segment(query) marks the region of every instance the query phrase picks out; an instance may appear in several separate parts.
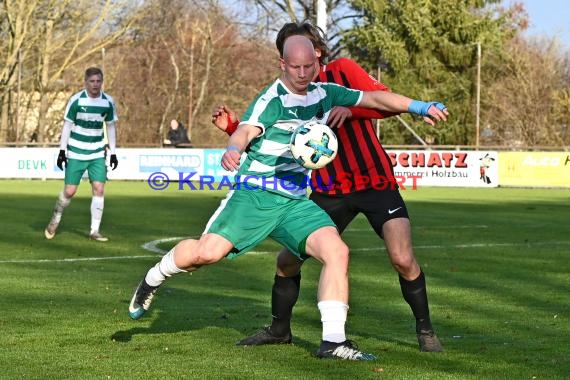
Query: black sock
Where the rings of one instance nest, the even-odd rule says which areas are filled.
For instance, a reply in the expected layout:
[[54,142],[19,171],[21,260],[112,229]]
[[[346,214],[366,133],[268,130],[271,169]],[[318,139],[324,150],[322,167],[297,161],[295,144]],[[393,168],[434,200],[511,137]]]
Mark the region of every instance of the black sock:
[[272,291],[272,316],[273,318],[270,330],[274,336],[283,336],[290,332],[290,323],[292,314],[292,310],[299,296],[301,275],[299,274],[292,277],[282,277],[275,275]]
[[421,271],[419,276],[415,280],[409,281],[405,279],[400,275],[399,278],[402,294],[404,298],[411,308],[413,314],[416,319],[416,332],[418,333],[423,330],[426,331],[433,329],[430,319],[425,278],[423,271]]

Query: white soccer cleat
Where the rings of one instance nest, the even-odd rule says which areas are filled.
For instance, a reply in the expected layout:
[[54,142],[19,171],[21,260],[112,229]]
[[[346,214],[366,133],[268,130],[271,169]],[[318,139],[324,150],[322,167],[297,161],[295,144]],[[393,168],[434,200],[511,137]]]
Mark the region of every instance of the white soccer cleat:
[[51,240],[55,236],[59,223],[57,222],[52,218],[50,221],[50,222],[46,228],[45,227],[44,234],[46,239]]
[[98,232],[94,232],[89,235],[89,239],[101,242],[107,242],[109,239],[106,237],[102,235],[97,231]]

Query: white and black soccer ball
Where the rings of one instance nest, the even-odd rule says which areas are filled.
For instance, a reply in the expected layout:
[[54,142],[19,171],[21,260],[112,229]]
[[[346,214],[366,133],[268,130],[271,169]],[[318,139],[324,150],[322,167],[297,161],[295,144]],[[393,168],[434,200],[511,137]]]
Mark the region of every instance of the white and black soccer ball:
[[338,150],[338,141],[336,135],[327,125],[312,121],[307,123],[303,124],[296,128],[291,138],[290,145],[290,150],[294,159],[302,166],[309,169],[318,169],[324,167],[335,158]]

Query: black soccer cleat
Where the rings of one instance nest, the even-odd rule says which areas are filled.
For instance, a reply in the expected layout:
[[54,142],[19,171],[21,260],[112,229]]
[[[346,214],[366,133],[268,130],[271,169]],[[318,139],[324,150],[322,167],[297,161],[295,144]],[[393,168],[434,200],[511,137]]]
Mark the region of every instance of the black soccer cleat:
[[147,284],[144,278],[138,285],[132,298],[129,307],[129,315],[132,319],[136,320],[142,317],[149,308],[151,304],[152,300],[158,289],[158,286],[154,287]]
[[236,343],[237,346],[256,346],[260,345],[281,344],[290,344],[292,341],[292,335],[290,331],[284,336],[276,336],[272,334],[270,330],[270,326],[266,326],[266,327],[259,331],[241,340]]
[[373,361],[378,358],[374,355],[360,351],[354,342],[346,339],[344,342],[338,343],[326,341],[321,341],[321,344],[316,354],[320,358],[337,358],[345,360],[366,361]]
[[433,330],[421,330],[417,335],[418,342],[419,344],[419,348],[421,352],[442,352],[443,348],[441,343],[436,335]]

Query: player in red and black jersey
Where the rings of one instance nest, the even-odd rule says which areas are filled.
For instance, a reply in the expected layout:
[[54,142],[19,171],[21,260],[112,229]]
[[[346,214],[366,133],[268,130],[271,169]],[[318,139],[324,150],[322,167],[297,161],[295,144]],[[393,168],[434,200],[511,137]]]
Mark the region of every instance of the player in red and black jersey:
[[[410,306],[416,319],[416,332],[420,350],[434,352],[442,351],[442,346],[434,331],[430,319],[425,277],[413,254],[410,222],[406,206],[399,192],[389,157],[376,136],[372,119],[381,119],[392,115],[370,109],[335,107],[330,114],[326,124],[334,128],[339,141],[338,156],[326,167],[313,171],[311,178],[313,191],[309,197],[329,214],[341,233],[360,212],[366,216],[375,232],[383,239],[392,264],[398,273],[403,297]],[[277,260],[277,270],[272,292],[272,325],[240,341],[237,345],[253,345],[287,343],[291,341],[290,321],[293,307],[299,296],[301,261],[284,248]],[[282,28],[277,37],[276,44],[281,56],[284,40],[293,35],[305,35],[311,40],[320,59],[320,68],[318,76],[314,81],[333,82],[351,88],[362,90],[390,90],[376,80],[354,61],[343,58],[324,64],[328,55],[328,49],[320,29],[308,23],[288,23]],[[231,135],[237,127],[238,122],[235,112],[225,106],[219,106],[213,113],[212,122],[219,128]]]
[[[314,191],[327,196],[340,196],[371,189],[385,187],[396,188],[397,184],[394,178],[390,159],[376,136],[374,123],[372,119],[381,119],[391,115],[376,110],[357,107],[341,110],[348,115],[342,124],[338,118],[331,121],[337,125],[332,125],[330,118],[327,122],[332,126],[336,126],[335,132],[339,141],[337,159],[325,167],[313,172],[312,183]],[[350,59],[340,58],[320,67],[319,74],[315,81],[336,83],[351,88],[368,91],[378,90],[389,91],[387,87],[373,78],[360,66]]]

